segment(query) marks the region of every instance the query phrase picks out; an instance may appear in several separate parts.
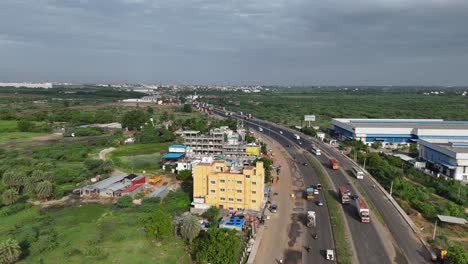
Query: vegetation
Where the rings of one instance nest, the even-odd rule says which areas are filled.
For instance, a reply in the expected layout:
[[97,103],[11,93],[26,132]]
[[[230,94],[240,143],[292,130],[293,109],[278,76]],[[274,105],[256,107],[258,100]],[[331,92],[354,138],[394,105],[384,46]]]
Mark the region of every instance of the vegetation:
[[209,228],[207,232],[204,233],[194,241],[194,252],[195,260],[200,263],[225,264],[233,264],[238,263],[241,247],[241,240],[237,235],[235,230],[213,228]]
[[183,109],[182,107],[182,111],[188,113],[192,112],[192,107],[188,104],[184,104]]
[[125,195],[121,197],[117,200],[117,205],[122,208],[125,208],[133,206],[133,200],[129,195]]
[[190,179],[192,177],[192,173],[191,170],[183,170],[179,171],[177,176],[175,177],[180,180],[185,180],[183,181]]
[[181,225],[180,232],[183,238],[189,242],[191,245],[194,238],[195,239],[199,234],[201,230],[201,225],[200,225],[198,217],[189,215],[184,218]]
[[218,222],[220,218],[220,210],[219,208],[215,206],[211,206],[205,213],[205,217],[207,218],[209,222],[216,226],[217,226]]
[[12,239],[7,239],[7,240],[0,242],[0,263],[5,264],[15,263],[18,260],[21,253],[21,249],[19,245],[18,246],[18,242]]
[[272,160],[267,158],[261,157],[263,158],[258,158],[254,160],[254,164],[259,161],[263,162],[264,170],[265,168],[265,183],[270,183],[272,180]]
[[127,112],[123,115],[121,123],[122,123],[122,127],[126,127],[130,130],[141,130],[141,127],[150,122],[150,117],[148,113],[140,109],[136,109]]
[[448,249],[447,253],[447,257],[449,260],[451,264],[467,264],[468,262],[468,252],[462,245],[458,244],[452,244]]

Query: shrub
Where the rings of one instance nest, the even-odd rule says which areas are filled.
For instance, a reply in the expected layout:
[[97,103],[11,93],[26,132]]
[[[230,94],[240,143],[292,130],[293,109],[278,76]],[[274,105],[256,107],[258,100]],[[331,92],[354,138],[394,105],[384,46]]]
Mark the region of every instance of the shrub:
[[121,197],[117,200],[117,204],[118,206],[123,208],[130,207],[133,205],[133,200],[130,196],[126,195]]

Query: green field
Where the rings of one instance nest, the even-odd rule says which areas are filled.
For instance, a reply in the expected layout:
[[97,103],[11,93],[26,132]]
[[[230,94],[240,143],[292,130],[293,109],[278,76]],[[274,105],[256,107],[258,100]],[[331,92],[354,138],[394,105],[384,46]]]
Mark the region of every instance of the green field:
[[[191,259],[185,249],[184,242],[176,238],[158,245],[147,239],[137,217],[138,213],[122,210],[113,211],[109,205],[82,205],[84,206],[62,208],[45,211],[35,207],[30,208],[13,215],[2,217],[0,224],[0,233],[3,237],[10,237],[19,241],[27,238],[31,242],[31,235],[35,229],[44,232],[51,229],[56,235],[55,240],[57,244],[48,248],[47,239],[34,241],[30,245],[28,255],[18,263],[191,263]],[[45,248],[37,243],[46,244]]]
[[5,120],[0,120],[0,133],[13,132],[17,132],[18,130],[17,125],[17,121]]
[[143,170],[149,173],[154,173],[160,170],[161,166],[160,161],[163,154],[168,152],[168,146],[171,144],[165,143],[155,143],[153,144],[134,144],[124,145],[119,147],[115,150],[107,155],[107,159],[108,158],[113,161],[113,162],[118,169],[127,172],[132,172],[132,171],[141,173]]

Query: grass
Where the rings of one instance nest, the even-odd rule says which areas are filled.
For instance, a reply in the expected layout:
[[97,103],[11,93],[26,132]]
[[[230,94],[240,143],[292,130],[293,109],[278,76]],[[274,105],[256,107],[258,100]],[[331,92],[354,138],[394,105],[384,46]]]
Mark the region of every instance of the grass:
[[314,157],[306,153],[306,157],[312,165],[315,171],[320,179],[327,204],[328,209],[333,230],[333,234],[335,242],[337,257],[339,263],[351,263],[351,258],[353,255],[350,245],[349,237],[346,235],[346,231],[341,204],[332,196],[333,190],[332,185],[323,167],[318,160]]
[[160,170],[160,162],[162,154],[168,151],[169,143],[155,143],[153,144],[131,144],[118,147],[117,149],[109,153],[107,156],[115,164],[118,169],[127,172],[136,171],[140,172],[144,170],[150,173],[154,173]]
[[17,121],[4,120],[0,120],[0,133],[13,132],[17,132],[18,130],[17,125]]
[[114,211],[107,205],[84,205],[79,207],[56,208],[39,213],[39,207],[33,207],[10,216],[2,217],[0,224],[0,232],[2,236],[16,238],[25,237],[28,231],[37,225],[37,219],[49,217],[57,234],[58,245],[54,248],[35,254],[30,254],[18,263],[154,263],[191,263],[191,259],[185,248],[184,242],[177,238],[162,242],[159,246],[147,239],[139,223],[135,212],[122,210]]
[[0,133],[0,144],[10,143],[12,141],[19,142],[23,142],[30,141],[37,137],[48,135],[47,133],[26,132],[9,132],[3,133],[4,132]]

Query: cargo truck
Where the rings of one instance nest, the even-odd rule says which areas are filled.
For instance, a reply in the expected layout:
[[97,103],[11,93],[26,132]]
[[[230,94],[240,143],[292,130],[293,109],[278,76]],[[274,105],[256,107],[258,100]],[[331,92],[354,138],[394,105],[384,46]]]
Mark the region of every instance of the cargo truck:
[[356,205],[361,222],[365,223],[369,223],[370,221],[370,211],[367,205],[364,200],[363,200],[359,198],[356,201]]
[[331,159],[330,162],[330,168],[334,170],[338,170],[339,168],[338,161],[335,159]]
[[342,185],[339,189],[341,199],[341,203],[344,204],[349,204],[350,202],[350,192],[347,187],[343,186]]
[[306,189],[306,196],[307,200],[313,200],[314,198],[314,188],[312,187],[310,187]]
[[307,227],[315,227],[316,225],[316,216],[315,211],[308,211],[307,214]]

